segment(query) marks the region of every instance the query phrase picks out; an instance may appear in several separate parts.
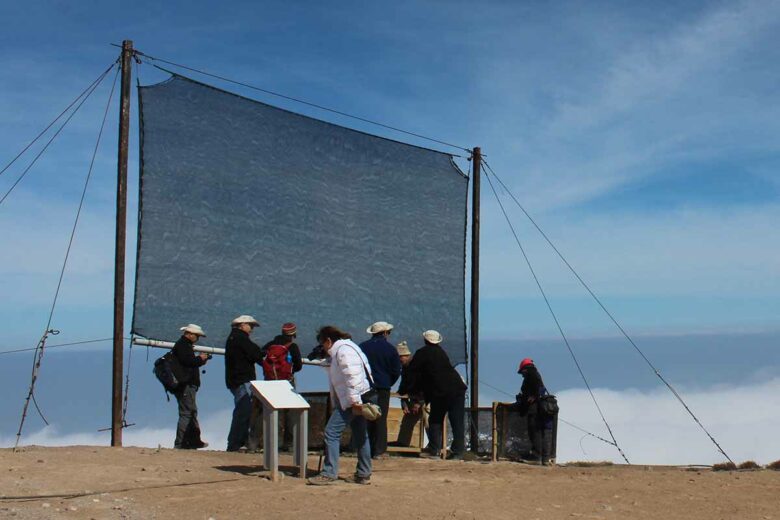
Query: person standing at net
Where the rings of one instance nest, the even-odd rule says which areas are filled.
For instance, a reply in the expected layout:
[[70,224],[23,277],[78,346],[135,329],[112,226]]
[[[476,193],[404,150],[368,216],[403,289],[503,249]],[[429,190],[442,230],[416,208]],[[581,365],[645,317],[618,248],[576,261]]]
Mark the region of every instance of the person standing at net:
[[390,390],[401,375],[401,361],[396,348],[388,340],[393,328],[392,324],[383,321],[379,321],[371,325],[366,331],[373,336],[368,340],[359,345],[368,360],[371,367],[374,383],[374,387],[377,393],[378,404],[383,414],[379,419],[368,424],[368,431],[372,458],[381,458],[385,456],[387,448],[387,417],[389,409],[390,395]]
[[198,412],[196,400],[196,395],[200,385],[200,367],[205,365],[210,356],[205,353],[195,354],[193,347],[200,337],[206,336],[202,328],[194,323],[180,328],[183,333],[181,337],[174,345],[171,351],[171,355],[174,359],[175,374],[180,384],[173,394],[177,398],[179,416],[174,448],[179,449],[194,449],[204,448],[209,445],[200,438],[201,432],[197,416]]
[[532,444],[532,450],[529,460],[538,461],[545,465],[549,463],[549,444],[544,432],[552,427],[552,418],[543,414],[539,407],[540,397],[546,395],[547,391],[540,373],[531,358],[526,358],[521,361],[517,372],[523,377],[523,381],[520,393],[516,396],[519,414],[527,416],[527,426],[528,434]]
[[[427,455],[439,457],[442,447],[442,433],[445,414],[449,417],[453,438],[450,458],[462,460],[465,450],[465,398],[466,384],[453,366],[441,345],[443,338],[441,334],[433,329],[423,333],[424,346],[416,351],[409,365],[410,393],[423,395],[425,402],[431,405],[429,420],[429,442]],[[411,411],[418,413],[422,406],[417,402]]]
[[289,381],[295,389],[295,378],[294,374],[298,372],[302,369],[302,358],[299,346],[295,342],[297,335],[297,328],[295,323],[289,322],[282,326],[281,333],[265,344],[261,349],[263,356],[263,367],[265,380],[277,380],[284,379]]
[[333,409],[324,431],[325,449],[325,458],[322,473],[307,480],[310,485],[326,485],[335,484],[338,479],[341,434],[348,425],[351,429],[353,445],[356,447],[358,459],[355,475],[349,481],[359,484],[369,484],[372,470],[372,463],[363,403],[376,401],[371,388],[371,369],[365,356],[358,346],[352,341],[350,335],[333,326],[326,326],[319,329],[317,340],[330,357],[329,378],[330,398]]
[[259,327],[259,323],[251,315],[240,315],[231,322],[232,328],[225,347],[225,373],[226,385],[234,397],[234,407],[227,445],[227,451],[236,451],[247,445],[252,408],[252,395],[250,381],[257,380],[255,364],[262,363],[262,353],[260,347],[249,338],[254,328]]
[[[409,368],[412,358],[412,354],[406,341],[402,341],[396,345],[402,367],[402,373],[398,389],[398,393],[401,397],[401,404],[403,415],[399,429],[398,439],[395,445],[406,447],[410,446],[414,429],[418,422],[422,422],[421,426],[427,431],[428,412],[421,396],[412,394],[410,388],[411,379],[409,375]],[[417,411],[413,413],[415,403],[419,405],[416,409]]]
[[[294,341],[297,334],[297,326],[289,321],[282,326],[281,333],[265,344],[261,349],[263,356],[262,366],[265,380],[287,380],[295,388],[295,374],[301,370],[303,365],[299,346]],[[279,427],[281,431],[280,436],[282,443],[280,450],[288,452],[292,444],[292,430],[293,426],[291,414],[286,410],[279,410]],[[261,431],[261,424],[253,424],[262,420],[261,404],[255,399],[253,405],[252,430]],[[255,439],[250,437],[250,451],[260,446],[253,446]]]

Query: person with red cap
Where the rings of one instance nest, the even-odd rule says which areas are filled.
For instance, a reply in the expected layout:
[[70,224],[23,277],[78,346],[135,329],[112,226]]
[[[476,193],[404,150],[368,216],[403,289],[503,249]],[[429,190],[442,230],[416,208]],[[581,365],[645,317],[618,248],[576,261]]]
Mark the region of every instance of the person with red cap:
[[281,329],[281,333],[265,344],[261,349],[264,358],[263,363],[264,375],[266,380],[288,379],[294,388],[295,382],[294,374],[298,372],[302,369],[302,358],[299,346],[295,342],[297,335],[297,328],[295,323],[289,322],[284,324]]
[[526,415],[528,434],[532,444],[532,451],[529,457],[530,460],[539,461],[545,465],[549,463],[549,445],[544,432],[552,426],[552,420],[541,412],[539,408],[539,398],[547,393],[542,377],[531,358],[526,358],[521,361],[517,372],[523,377],[523,381],[520,392],[517,396],[517,409],[521,415]]
[[[296,385],[294,374],[300,371],[303,365],[299,346],[294,341],[297,336],[297,328],[295,323],[287,322],[282,325],[281,333],[261,347],[263,372],[265,380],[288,380],[295,389]],[[253,408],[251,421],[252,427],[252,434],[248,442],[249,451],[254,452],[258,451],[260,446],[260,436],[262,429],[262,406],[256,398],[253,402]],[[278,417],[280,433],[279,437],[282,441],[280,451],[289,451],[292,444],[293,417],[285,410],[281,410]]]

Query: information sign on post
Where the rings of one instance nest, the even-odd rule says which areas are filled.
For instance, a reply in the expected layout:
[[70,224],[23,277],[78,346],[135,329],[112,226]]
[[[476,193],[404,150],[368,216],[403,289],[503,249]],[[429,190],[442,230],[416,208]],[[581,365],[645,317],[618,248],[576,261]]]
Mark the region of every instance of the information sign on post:
[[300,478],[306,478],[308,451],[308,410],[311,406],[301,395],[297,394],[291,384],[285,380],[280,381],[251,381],[253,393],[262,403],[263,415],[264,465],[266,470],[270,471],[272,481],[277,481],[279,477],[278,464],[278,444],[279,410],[286,410],[291,416],[293,429],[294,465],[300,468]]

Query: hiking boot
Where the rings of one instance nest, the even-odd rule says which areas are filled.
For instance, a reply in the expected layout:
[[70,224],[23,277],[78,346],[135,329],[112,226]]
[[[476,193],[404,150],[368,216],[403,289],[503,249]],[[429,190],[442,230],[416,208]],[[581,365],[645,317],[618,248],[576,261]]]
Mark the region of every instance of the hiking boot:
[[464,460],[464,455],[461,453],[451,453],[447,455],[446,459],[449,460]]
[[419,456],[420,458],[433,459],[439,459],[442,457],[438,454],[435,454],[427,450],[424,450],[420,452]]
[[328,476],[321,474],[311,477],[311,478],[307,479],[307,484],[310,485],[320,486],[337,484],[338,478]]
[[195,449],[207,448],[209,445],[207,442],[203,441],[198,441],[200,442],[193,443],[192,448]]
[[357,484],[362,485],[370,485],[370,476],[360,476],[356,474],[344,480],[349,483]]

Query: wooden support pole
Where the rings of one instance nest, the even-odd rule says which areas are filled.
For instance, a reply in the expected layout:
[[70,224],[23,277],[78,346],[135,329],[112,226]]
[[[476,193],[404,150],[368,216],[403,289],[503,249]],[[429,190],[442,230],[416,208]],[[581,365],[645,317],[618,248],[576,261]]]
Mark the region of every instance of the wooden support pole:
[[494,462],[496,462],[498,458],[498,445],[497,422],[497,412],[499,403],[494,401],[492,404],[492,437],[491,460]]
[[122,446],[122,397],[124,322],[124,295],[125,273],[127,181],[129,134],[131,70],[131,59],[133,55],[133,41],[125,40],[122,45],[121,64],[121,82],[118,157],[116,210],[115,260],[113,331],[112,401],[111,424],[111,446]]
[[471,452],[477,453],[479,440],[478,430],[479,406],[479,335],[479,254],[480,232],[480,182],[481,160],[481,147],[474,147],[472,155],[473,172],[472,179],[472,236],[471,279],[470,330],[470,376],[471,388],[470,441]]

